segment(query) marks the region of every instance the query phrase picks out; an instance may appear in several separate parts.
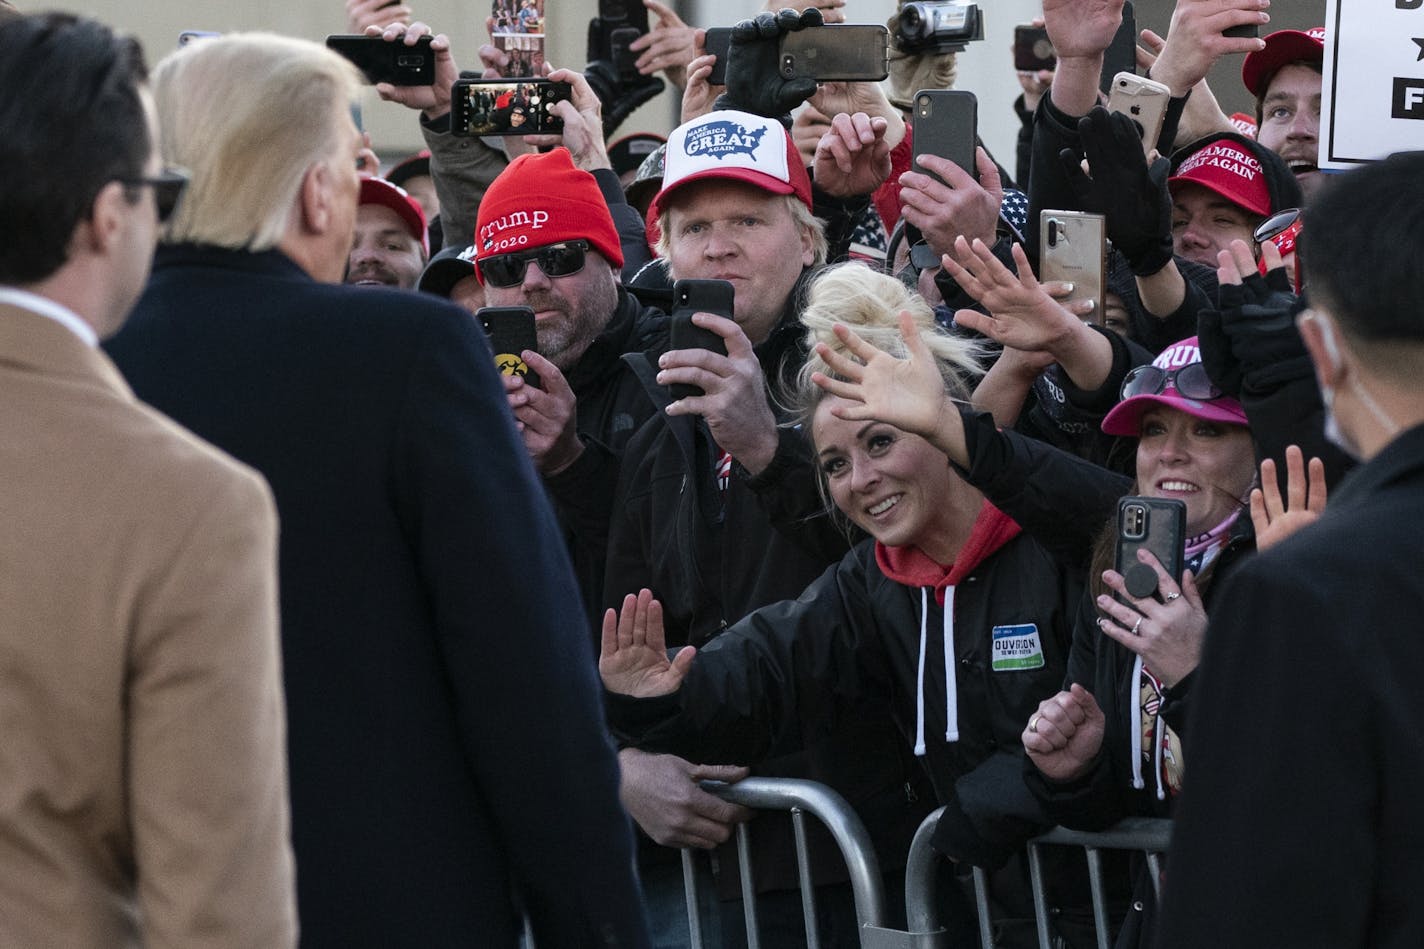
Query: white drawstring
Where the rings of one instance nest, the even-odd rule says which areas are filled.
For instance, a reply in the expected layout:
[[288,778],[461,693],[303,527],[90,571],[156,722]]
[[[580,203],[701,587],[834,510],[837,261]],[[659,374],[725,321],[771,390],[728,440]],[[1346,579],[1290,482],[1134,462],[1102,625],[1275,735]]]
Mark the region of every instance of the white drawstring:
[[1133,787],[1140,790],[1144,787],[1141,764],[1142,754],[1142,716],[1141,685],[1143,661],[1141,657],[1136,655],[1133,668],[1129,695],[1131,707],[1130,722],[1130,732]]
[[917,680],[916,734],[914,754],[922,757],[927,753],[924,735],[924,678],[926,655],[927,589],[921,587],[921,615]]
[[946,586],[943,625],[943,642],[945,673],[946,707],[946,732],[945,737],[947,742],[958,742],[959,736],[957,709],[957,683],[954,641],[953,612],[955,586]]

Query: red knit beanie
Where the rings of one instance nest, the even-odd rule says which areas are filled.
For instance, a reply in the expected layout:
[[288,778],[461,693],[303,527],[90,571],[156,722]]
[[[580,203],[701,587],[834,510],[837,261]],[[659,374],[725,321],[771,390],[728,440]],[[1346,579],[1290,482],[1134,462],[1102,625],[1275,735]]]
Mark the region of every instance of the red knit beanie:
[[492,182],[479,205],[474,241],[477,276],[480,262],[486,258],[579,239],[587,240],[615,269],[621,268],[624,260],[619,238],[606,202],[593,175],[574,166],[568,149],[559,147],[545,153],[526,154],[515,159]]

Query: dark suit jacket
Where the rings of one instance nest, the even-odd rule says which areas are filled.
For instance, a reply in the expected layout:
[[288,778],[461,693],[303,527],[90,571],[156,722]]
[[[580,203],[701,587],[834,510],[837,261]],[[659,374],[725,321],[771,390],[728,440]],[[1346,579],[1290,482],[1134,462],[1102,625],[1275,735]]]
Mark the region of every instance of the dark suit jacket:
[[318,284],[278,251],[257,254],[181,246],[160,248],[150,287],[109,350],[140,396],[267,475],[281,515],[280,574],[294,838],[303,944],[308,947],[513,945],[519,928],[515,900],[528,911],[541,946],[641,945],[645,939],[632,867],[630,827],[617,801],[617,764],[606,737],[578,594],[560,536],[509,414],[488,348],[468,315],[441,300],[409,293]]
[[1424,818],[1418,794],[1424,783],[1424,693],[1418,682],[1424,659],[1424,425],[1404,433],[1346,479],[1317,523],[1240,565],[1222,588],[1213,606],[1184,756],[1187,764],[1167,870],[1165,899],[1157,947],[1417,947],[1424,944]]

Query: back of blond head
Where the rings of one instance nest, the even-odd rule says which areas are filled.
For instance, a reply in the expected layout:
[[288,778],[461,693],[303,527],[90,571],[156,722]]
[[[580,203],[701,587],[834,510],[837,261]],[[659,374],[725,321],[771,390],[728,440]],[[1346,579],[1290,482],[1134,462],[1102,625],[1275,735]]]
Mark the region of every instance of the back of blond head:
[[351,64],[323,46],[304,40],[263,33],[238,33],[189,44],[163,60],[153,74],[153,90],[159,116],[161,149],[165,161],[188,169],[192,180],[164,235],[168,242],[198,242],[232,249],[265,250],[275,246],[285,233],[307,168],[332,156],[344,142],[343,120],[359,93],[361,79]]
[[823,342],[836,353],[847,351],[832,329],[837,322],[845,325],[870,344],[901,359],[909,355],[898,326],[898,313],[908,310],[922,339],[936,360],[948,392],[954,399],[967,400],[972,392],[972,382],[980,373],[980,348],[971,340],[949,334],[935,322],[933,310],[918,294],[909,290],[900,280],[859,263],[847,263],[826,268],[812,281],[801,320],[806,329],[807,346],[811,351],[798,380],[796,401],[807,420],[821,400],[821,389],[809,381],[811,372],[835,375],[813,349],[816,343]]

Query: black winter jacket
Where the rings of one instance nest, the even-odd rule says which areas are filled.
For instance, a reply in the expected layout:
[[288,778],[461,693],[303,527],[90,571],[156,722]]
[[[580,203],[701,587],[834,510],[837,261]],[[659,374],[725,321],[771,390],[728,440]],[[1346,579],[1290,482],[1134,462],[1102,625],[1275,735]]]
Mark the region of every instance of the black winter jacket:
[[647,353],[654,361],[668,346],[668,319],[661,311],[644,307],[620,286],[617,306],[604,331],[595,339],[566,377],[577,401],[575,426],[585,450],[568,468],[543,479],[555,507],[574,564],[586,610],[596,637],[599,627],[609,527],[621,461],[630,438],[658,409],[622,357],[626,353]]

